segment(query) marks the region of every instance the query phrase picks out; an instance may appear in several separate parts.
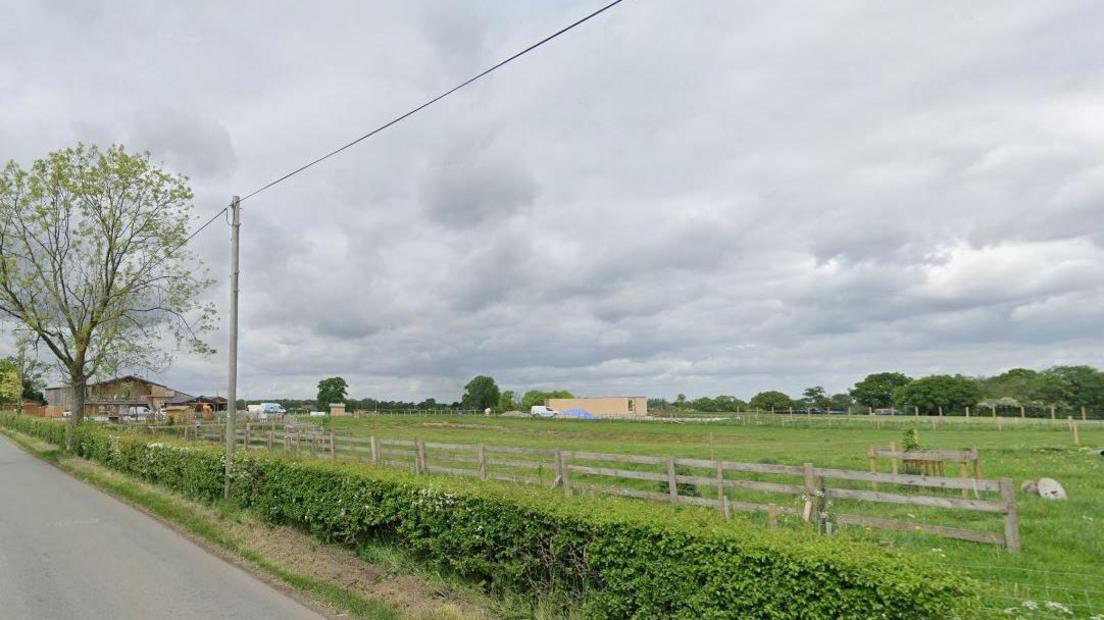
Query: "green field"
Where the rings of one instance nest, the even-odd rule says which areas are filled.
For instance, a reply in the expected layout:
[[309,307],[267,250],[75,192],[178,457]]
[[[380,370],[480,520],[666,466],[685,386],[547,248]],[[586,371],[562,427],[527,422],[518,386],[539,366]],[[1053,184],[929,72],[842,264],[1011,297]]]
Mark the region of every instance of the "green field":
[[[1083,618],[1104,614],[1104,535],[1099,534],[1104,515],[1104,457],[1091,455],[1090,450],[1104,446],[1104,426],[1092,422],[1080,424],[1080,446],[1075,446],[1066,424],[1005,425],[1000,431],[988,420],[949,420],[934,431],[928,419],[879,421],[880,429],[868,420],[834,421],[832,427],[799,420],[786,427],[729,422],[675,423],[628,421],[584,421],[446,416],[375,416],[326,420],[335,433],[398,439],[418,438],[428,441],[711,459],[756,463],[801,464],[863,470],[868,469],[867,447],[900,443],[905,429],[917,426],[923,449],[967,449],[975,445],[981,453],[984,479],[1012,478],[1018,488],[1023,480],[1050,477],[1059,480],[1070,494],[1069,501],[1053,501],[1017,494],[1023,552],[1016,556],[991,545],[952,540],[919,533],[872,530],[851,526],[840,528],[839,535],[872,540],[931,557],[934,561],[964,568],[983,583],[987,594],[986,606],[996,614],[1016,606],[1016,617],[1071,617],[1053,604],[1059,604]],[[863,514],[1001,532],[999,515],[861,502]],[[956,475],[958,470],[948,467],[947,475]]]

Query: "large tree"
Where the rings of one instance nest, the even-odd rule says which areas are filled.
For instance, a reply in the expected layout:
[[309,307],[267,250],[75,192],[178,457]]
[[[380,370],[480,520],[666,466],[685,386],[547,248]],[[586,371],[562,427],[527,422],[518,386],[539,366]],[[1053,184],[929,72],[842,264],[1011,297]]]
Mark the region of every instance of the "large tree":
[[21,373],[17,362],[12,358],[0,358],[0,407],[14,405],[19,402],[23,391]]
[[894,402],[894,391],[898,388],[908,384],[912,379],[900,372],[882,372],[868,375],[865,379],[855,384],[854,388],[850,390],[851,397],[859,404],[867,407],[878,408],[884,408],[892,406]]
[[317,407],[322,410],[328,408],[331,403],[344,403],[347,399],[347,391],[348,385],[345,379],[341,377],[332,377],[319,381],[316,402]]
[[762,410],[783,410],[794,406],[792,399],[787,395],[780,391],[765,391],[757,394],[750,399],[749,404],[752,408]]
[[22,335],[51,351],[63,375],[73,389],[71,427],[81,422],[88,379],[125,370],[162,370],[180,347],[210,353],[201,335],[213,327],[214,307],[198,302],[199,294],[212,283],[187,247],[193,195],[184,176],[170,174],[151,161],[148,154],[130,154],[121,145],[105,149],[80,145],[48,154],[25,169],[12,160],[0,173],[0,314],[13,319]]
[[903,407],[917,407],[929,413],[941,407],[954,410],[976,405],[981,399],[981,391],[976,380],[959,375],[934,375],[918,379],[896,389],[894,393],[894,403]]
[[489,376],[476,376],[466,385],[462,400],[463,407],[469,409],[482,409],[495,407],[498,403],[500,399],[500,392],[493,378]]

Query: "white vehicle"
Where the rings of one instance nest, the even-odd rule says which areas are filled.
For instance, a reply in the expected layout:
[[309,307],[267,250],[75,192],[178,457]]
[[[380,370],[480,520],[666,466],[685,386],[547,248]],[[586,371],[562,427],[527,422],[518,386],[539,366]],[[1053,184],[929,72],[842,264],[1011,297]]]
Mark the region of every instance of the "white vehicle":
[[309,413],[309,417],[325,417],[329,414],[323,411],[310,411]]
[[148,417],[153,413],[148,407],[144,406],[131,406],[128,411],[128,415],[136,417]]
[[259,414],[263,412],[261,404],[251,404],[247,405],[247,409],[248,413],[253,414]]
[[538,417],[556,417],[559,413],[557,410],[543,405],[535,405],[531,407],[530,412],[531,416]]

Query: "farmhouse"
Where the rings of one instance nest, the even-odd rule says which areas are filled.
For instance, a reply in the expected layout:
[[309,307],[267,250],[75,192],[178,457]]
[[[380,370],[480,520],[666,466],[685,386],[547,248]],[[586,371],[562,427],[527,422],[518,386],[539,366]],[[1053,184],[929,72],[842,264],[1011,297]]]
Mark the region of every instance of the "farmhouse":
[[617,417],[644,416],[648,414],[647,397],[643,396],[607,396],[603,397],[553,398],[546,399],[545,405],[562,412],[574,409],[582,409],[594,415],[604,417]]
[[[161,410],[169,401],[195,398],[188,394],[136,376],[125,376],[87,385],[84,412],[85,416],[102,415],[110,417],[127,416],[131,415],[131,407],[145,407],[152,411]],[[72,386],[47,387],[45,394],[47,402],[46,415],[51,417],[60,416],[63,412],[71,409],[74,392]]]

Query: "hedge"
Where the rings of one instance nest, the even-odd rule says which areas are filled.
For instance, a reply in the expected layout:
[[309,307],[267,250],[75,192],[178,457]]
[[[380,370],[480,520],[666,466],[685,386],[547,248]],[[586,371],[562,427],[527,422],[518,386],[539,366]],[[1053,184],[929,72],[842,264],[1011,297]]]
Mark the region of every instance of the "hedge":
[[[493,591],[568,595],[587,618],[949,618],[974,616],[978,605],[975,584],[964,576],[934,567],[922,559],[868,545],[796,531],[761,529],[740,518],[725,521],[712,513],[616,498],[565,497],[546,489],[412,474],[370,465],[313,461],[251,451],[238,454],[232,502],[269,522],[303,529],[324,540],[353,546],[377,539],[399,544],[424,561],[464,577],[487,583]],[[112,432],[87,424],[76,431],[75,453],[197,499],[210,502],[221,500],[224,470],[221,450]],[[57,422],[20,416],[0,416],[0,424],[57,444],[66,435]]]

